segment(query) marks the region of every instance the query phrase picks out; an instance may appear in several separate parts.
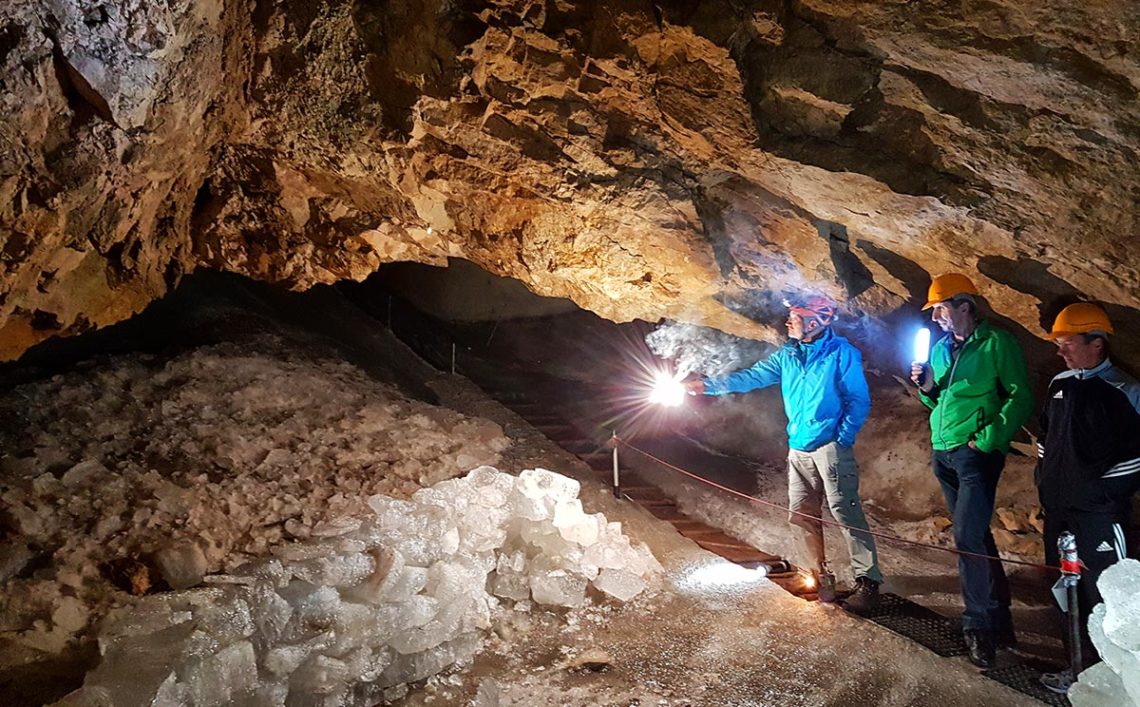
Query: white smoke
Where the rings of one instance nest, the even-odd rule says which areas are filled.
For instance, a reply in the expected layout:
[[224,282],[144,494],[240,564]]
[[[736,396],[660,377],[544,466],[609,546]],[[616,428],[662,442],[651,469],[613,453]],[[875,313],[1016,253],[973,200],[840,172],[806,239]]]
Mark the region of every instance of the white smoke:
[[684,323],[671,323],[660,326],[646,337],[646,342],[652,352],[662,358],[674,361],[679,374],[698,373],[704,376],[718,376],[742,368],[749,367],[773,349],[769,343],[738,338],[715,329]]

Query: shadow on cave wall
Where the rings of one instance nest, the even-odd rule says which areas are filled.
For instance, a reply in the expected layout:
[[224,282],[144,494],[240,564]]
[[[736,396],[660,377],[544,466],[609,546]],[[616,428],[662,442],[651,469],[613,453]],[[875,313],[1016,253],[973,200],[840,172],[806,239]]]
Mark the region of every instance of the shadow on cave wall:
[[30,381],[92,365],[92,359],[138,353],[155,355],[155,366],[192,349],[232,342],[251,352],[280,349],[323,358],[343,359],[357,366],[377,380],[399,387],[404,394],[435,405],[439,398],[424,382],[437,374],[429,365],[413,355],[372,318],[346,299],[336,285],[318,285],[302,293],[228,273],[201,268],[183,279],[179,286],[135,316],[107,327],[72,337],[49,339],[29,349],[19,360],[0,364],[0,392]]
[[[978,269],[985,276],[1039,300],[1039,315],[1040,331],[1033,334],[1041,335],[1050,330],[1056,316],[1065,306],[1082,301],[1093,301],[1067,282],[1050,272],[1048,264],[1024,257],[1015,260],[1001,256],[984,256],[979,260]],[[1096,302],[1107,311],[1117,333],[1112,337],[1111,346],[1118,353],[1113,358],[1114,362],[1134,375],[1137,371],[1136,361],[1120,356],[1122,352],[1140,351],[1140,310],[1110,303]],[[1060,368],[1054,345],[1044,339],[1037,339],[1040,349],[1047,352],[1051,360],[1049,369],[1058,372]]]

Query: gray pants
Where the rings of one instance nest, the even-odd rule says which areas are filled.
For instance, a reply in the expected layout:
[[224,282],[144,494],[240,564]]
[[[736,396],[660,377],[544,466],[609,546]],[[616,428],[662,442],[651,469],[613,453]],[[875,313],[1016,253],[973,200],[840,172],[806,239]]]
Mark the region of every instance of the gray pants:
[[[833,518],[839,523],[859,530],[840,529],[847,544],[854,576],[882,582],[873,536],[863,531],[869,530],[858,493],[858,469],[852,448],[843,448],[832,442],[812,452],[790,450],[788,461],[789,487],[789,502],[791,510],[819,517],[824,495]],[[808,561],[815,563],[814,569],[819,569],[825,559],[823,527],[821,522],[790,513],[789,521],[802,529],[802,539],[807,552]]]

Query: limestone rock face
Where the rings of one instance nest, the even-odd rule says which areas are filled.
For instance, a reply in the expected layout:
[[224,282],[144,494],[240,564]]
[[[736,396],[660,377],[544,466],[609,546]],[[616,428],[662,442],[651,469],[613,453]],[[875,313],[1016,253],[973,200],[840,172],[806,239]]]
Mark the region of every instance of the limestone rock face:
[[[755,338],[774,338],[783,292],[805,286],[828,292],[870,323],[917,304],[931,273],[969,271],[999,312],[1034,333],[1075,296],[1103,301],[1125,331],[1140,323],[1140,256],[1133,247],[1140,232],[1140,6],[1133,2],[862,2],[837,0],[664,2],[547,0],[342,2],[179,0],[164,3],[13,0],[0,7],[0,355],[10,359],[45,337],[78,332],[127,317],[201,265],[298,287],[366,276],[384,262],[465,259],[547,296],[562,296],[613,320],[675,318]],[[1125,333],[1124,351],[1140,345]]]

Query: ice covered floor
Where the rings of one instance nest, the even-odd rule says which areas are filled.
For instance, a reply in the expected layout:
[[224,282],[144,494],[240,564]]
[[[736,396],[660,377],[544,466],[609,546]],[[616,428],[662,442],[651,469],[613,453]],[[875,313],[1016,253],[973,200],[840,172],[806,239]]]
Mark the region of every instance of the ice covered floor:
[[[665,563],[676,586],[651,598],[637,600],[619,610],[587,609],[570,624],[549,613],[523,617],[498,631],[503,637],[489,644],[470,669],[451,678],[431,681],[425,690],[409,695],[401,705],[459,705],[482,696],[477,706],[695,705],[710,706],[927,705],[942,707],[977,705],[1030,706],[1038,703],[979,676],[964,660],[944,660],[898,637],[832,607],[804,602],[765,582],[747,582],[718,588],[712,580],[691,581],[693,574],[717,574],[708,565],[721,561],[662,537],[654,552],[674,544]],[[573,668],[577,657],[601,649],[611,658],[608,666],[599,672]]]

